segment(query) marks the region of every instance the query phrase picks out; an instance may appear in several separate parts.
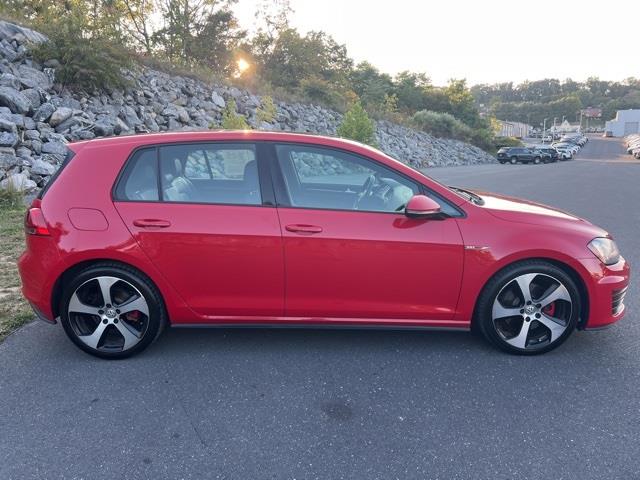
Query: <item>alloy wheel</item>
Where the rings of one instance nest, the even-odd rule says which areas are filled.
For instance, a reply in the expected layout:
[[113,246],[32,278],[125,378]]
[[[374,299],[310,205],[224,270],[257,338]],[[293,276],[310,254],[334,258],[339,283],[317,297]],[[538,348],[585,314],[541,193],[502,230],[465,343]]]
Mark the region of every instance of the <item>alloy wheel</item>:
[[494,329],[503,340],[514,348],[525,350],[533,350],[550,345],[560,338],[569,326],[572,314],[573,304],[570,293],[565,285],[557,279],[549,275],[540,273],[529,273],[518,276],[504,285],[495,298],[492,309],[492,321]]
[[149,306],[145,298],[137,288],[127,281],[117,277],[109,276],[97,276],[86,281],[79,286],[70,297],[67,310],[69,322],[77,338],[90,348],[104,352],[123,352],[129,350],[140,342],[144,336],[149,326]]

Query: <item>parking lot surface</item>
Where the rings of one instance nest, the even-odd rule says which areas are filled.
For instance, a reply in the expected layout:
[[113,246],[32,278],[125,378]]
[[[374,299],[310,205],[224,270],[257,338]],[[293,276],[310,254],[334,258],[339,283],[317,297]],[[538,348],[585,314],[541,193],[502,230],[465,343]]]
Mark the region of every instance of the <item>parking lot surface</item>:
[[[104,362],[82,353],[67,340],[61,328],[34,321],[0,343],[0,479],[112,479],[116,478],[327,479],[354,478],[567,479],[638,478],[640,467],[640,293],[634,277],[627,299],[628,316],[613,328],[599,332],[577,332],[564,346],[541,357],[517,357],[498,352],[468,333],[313,330],[171,330],[143,354],[125,361]],[[576,160],[545,165],[494,165],[433,169],[428,173],[445,183],[523,197],[567,209],[611,230],[632,267],[640,268],[640,162],[625,154],[619,140],[593,137]],[[384,281],[402,282],[402,265]]]

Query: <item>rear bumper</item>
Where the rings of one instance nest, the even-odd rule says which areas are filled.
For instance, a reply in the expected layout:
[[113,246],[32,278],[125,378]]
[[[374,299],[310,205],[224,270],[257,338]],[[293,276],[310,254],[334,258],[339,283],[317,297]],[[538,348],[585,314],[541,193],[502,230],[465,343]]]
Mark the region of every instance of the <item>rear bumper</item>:
[[630,277],[630,266],[622,256],[620,261],[614,265],[606,266],[596,259],[584,259],[579,261],[590,274],[586,284],[589,296],[589,312],[587,320],[583,325],[584,330],[601,329],[607,327],[623,318],[626,312],[624,301]]
[[27,248],[18,261],[18,267],[22,283],[22,295],[27,299],[38,318],[49,323],[55,323],[54,315],[52,309],[52,293],[56,278],[55,271],[59,266],[60,256],[52,237],[42,237],[28,234],[26,240]]

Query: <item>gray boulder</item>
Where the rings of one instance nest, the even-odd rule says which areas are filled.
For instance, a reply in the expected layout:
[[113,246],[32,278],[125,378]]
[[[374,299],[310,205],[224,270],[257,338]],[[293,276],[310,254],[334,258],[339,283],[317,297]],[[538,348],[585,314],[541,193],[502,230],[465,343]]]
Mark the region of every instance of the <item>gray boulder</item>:
[[41,95],[39,90],[35,88],[30,88],[20,91],[29,101],[33,110],[37,109],[41,104]]
[[20,26],[12,23],[0,20],[0,37],[8,40],[9,41],[15,40],[23,43],[26,41],[34,43],[40,43],[47,40],[46,36],[40,33],[25,27]]
[[56,170],[55,166],[42,160],[38,158],[34,158],[32,161],[31,172],[38,175],[52,175]]
[[47,142],[42,145],[42,153],[49,154],[65,155],[67,151],[66,144],[56,140]]
[[11,87],[5,87],[0,87],[0,106],[7,106],[13,113],[26,114],[31,110],[31,104],[27,98],[17,90]]
[[226,105],[225,99],[214,90],[211,95],[211,100],[215,105],[221,109],[224,109]]
[[123,120],[131,129],[143,123],[138,116],[134,108],[130,106],[126,105],[121,108],[119,114],[119,118]]
[[44,73],[34,68],[30,67],[26,65],[20,65],[18,70],[20,81],[23,86],[27,88],[42,88],[47,89],[51,87],[51,82],[48,76]]
[[0,131],[3,132],[17,133],[17,128],[16,124],[8,119],[2,118],[0,118]]
[[11,189],[24,192],[29,192],[35,190],[37,186],[36,182],[32,181],[29,177],[28,173],[24,172],[10,174],[6,179],[0,181],[0,189]]
[[0,86],[5,86],[13,88],[19,91],[21,83],[19,78],[14,75],[10,73],[3,73],[0,77]]
[[55,127],[71,117],[73,114],[73,109],[66,107],[60,107],[53,112],[50,117],[48,123],[53,127]]
[[18,164],[18,160],[13,149],[7,148],[0,148],[0,168],[7,170],[13,167]]
[[114,125],[105,121],[100,121],[95,123],[94,128],[94,132],[96,136],[110,136],[114,134]]
[[0,147],[13,147],[17,144],[19,139],[18,138],[17,134],[12,132],[0,132]]
[[40,132],[34,129],[29,129],[24,132],[24,136],[25,140],[35,140],[40,138]]
[[49,119],[56,109],[51,103],[46,102],[41,105],[35,112],[32,118],[36,122],[44,122]]

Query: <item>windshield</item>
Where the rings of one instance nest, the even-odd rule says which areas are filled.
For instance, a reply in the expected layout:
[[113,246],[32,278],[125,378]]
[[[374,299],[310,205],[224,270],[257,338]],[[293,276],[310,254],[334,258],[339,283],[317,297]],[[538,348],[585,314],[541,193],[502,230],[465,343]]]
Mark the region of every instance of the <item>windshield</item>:
[[[467,201],[473,201],[471,202],[476,203],[472,198],[472,196],[476,197],[481,200],[479,196],[468,191],[457,187],[448,186],[428,175],[421,169],[415,166],[408,163],[400,162],[430,181],[444,188],[450,192],[463,199]],[[394,158],[395,161],[399,161],[398,160]]]

